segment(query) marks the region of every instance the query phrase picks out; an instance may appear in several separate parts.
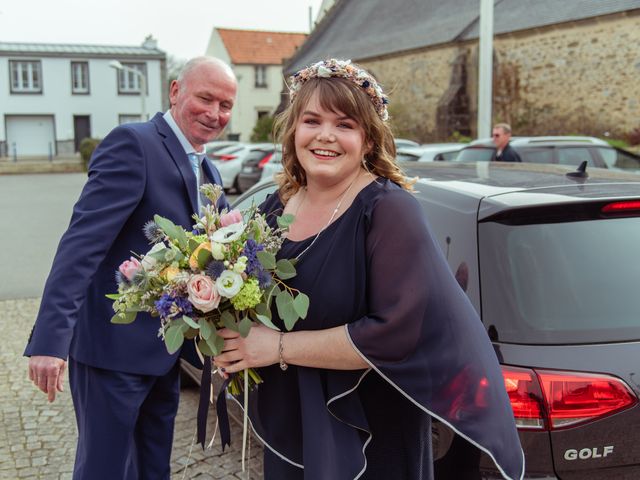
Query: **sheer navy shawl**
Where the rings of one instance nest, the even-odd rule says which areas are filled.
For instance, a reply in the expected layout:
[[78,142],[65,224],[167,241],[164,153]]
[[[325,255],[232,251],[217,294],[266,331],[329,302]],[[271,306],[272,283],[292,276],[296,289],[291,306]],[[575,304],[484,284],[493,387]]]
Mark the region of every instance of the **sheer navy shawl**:
[[[260,370],[265,381],[251,395],[249,413],[254,430],[270,449],[285,461],[304,469],[304,479],[356,479],[366,471],[366,447],[372,437],[362,403],[378,401],[373,395],[362,396],[358,389],[365,375],[378,375],[408,398],[416,407],[447,424],[455,431],[489,455],[505,478],[520,479],[524,476],[524,458],[497,358],[477,313],[456,281],[439,247],[431,234],[421,207],[413,196],[388,180],[379,179],[363,189],[345,213],[322,233],[313,245],[300,259],[297,276],[287,282],[309,295],[311,302],[307,319],[298,322],[295,329],[311,330],[343,325],[354,347],[371,367],[367,370],[343,371],[316,369],[292,366],[284,373],[275,365]],[[272,224],[284,208],[276,194],[269,197],[261,207]],[[292,259],[309,245],[311,238],[300,242],[285,241],[279,257]],[[395,405],[387,405],[391,415]]]

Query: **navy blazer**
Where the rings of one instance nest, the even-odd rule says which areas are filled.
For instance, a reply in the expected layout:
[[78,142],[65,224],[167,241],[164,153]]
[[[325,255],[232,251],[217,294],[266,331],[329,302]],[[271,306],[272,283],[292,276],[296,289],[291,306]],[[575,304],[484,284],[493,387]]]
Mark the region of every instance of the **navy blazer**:
[[[99,368],[139,374],[164,375],[175,364],[178,354],[168,355],[163,341],[158,338],[159,319],[140,312],[135,322],[126,326],[109,323],[113,315],[112,302],[104,295],[117,292],[115,273],[122,261],[129,259],[133,252],[144,255],[151,247],[143,232],[143,225],[157,213],[190,230],[193,223],[192,215],[197,209],[196,179],[183,148],[160,112],[149,122],[121,125],[108,134],[95,151],[89,166],[88,179],[74,208],[69,227],[61,239],[44,291],[37,319],[24,355],[47,355],[65,359],[69,356],[82,363]],[[210,181],[223,185],[216,167],[207,163],[203,168]],[[229,207],[224,196],[219,203],[219,208]]]

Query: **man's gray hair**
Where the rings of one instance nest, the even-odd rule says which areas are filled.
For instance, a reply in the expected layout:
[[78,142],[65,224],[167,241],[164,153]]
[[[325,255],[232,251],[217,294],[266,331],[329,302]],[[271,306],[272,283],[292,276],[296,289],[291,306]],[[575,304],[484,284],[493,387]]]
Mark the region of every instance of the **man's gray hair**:
[[500,128],[502,129],[504,133],[509,134],[513,133],[512,132],[511,126],[509,124],[505,123],[498,123],[492,128]]

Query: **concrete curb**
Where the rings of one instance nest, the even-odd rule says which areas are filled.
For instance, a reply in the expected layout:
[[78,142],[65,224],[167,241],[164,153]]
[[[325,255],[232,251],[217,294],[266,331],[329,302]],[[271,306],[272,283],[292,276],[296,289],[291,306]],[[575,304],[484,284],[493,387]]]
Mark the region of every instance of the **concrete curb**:
[[43,162],[0,162],[0,175],[31,174],[62,173],[79,173],[84,171],[84,167],[81,161],[65,161]]

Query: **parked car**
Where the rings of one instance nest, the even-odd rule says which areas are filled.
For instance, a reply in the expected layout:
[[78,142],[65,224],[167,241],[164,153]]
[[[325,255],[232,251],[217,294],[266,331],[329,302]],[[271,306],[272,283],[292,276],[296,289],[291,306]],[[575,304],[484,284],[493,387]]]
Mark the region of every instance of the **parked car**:
[[241,193],[246,191],[260,180],[265,166],[277,154],[281,157],[281,146],[271,144],[268,146],[254,149],[244,158],[241,170],[237,178],[238,188],[238,192]]
[[281,149],[277,149],[274,153],[269,159],[263,166],[260,181],[267,179],[271,179],[275,173],[279,172],[283,169],[282,158],[282,153]]
[[220,150],[232,146],[239,145],[240,143],[239,141],[225,140],[220,140],[216,141],[210,142],[205,145],[205,149],[207,156],[211,156]]
[[222,149],[209,156],[220,172],[223,182],[223,186],[226,191],[232,191],[239,192],[238,175],[240,173],[244,159],[252,152],[256,150],[260,150],[266,148],[273,148],[273,144],[266,143],[254,144],[242,144],[230,146]]
[[396,147],[396,149],[403,147],[417,147],[421,144],[412,140],[400,138],[394,138],[394,142]]
[[[640,425],[639,385],[636,359],[640,358],[640,270],[636,256],[640,239],[640,175],[587,167],[588,178],[565,166],[491,163],[413,162],[401,165],[409,176],[419,176],[414,192],[457,279],[479,313],[499,359],[526,459],[526,479],[640,479],[640,442],[636,441]],[[434,452],[436,479],[502,478],[491,460],[439,422],[434,423]],[[276,185],[265,180],[234,202],[239,209],[261,203]]]
[[[582,161],[587,161],[587,166],[625,170],[640,170],[640,156],[622,149],[612,147],[606,141],[593,137],[567,136],[542,136],[540,137],[512,137],[510,144],[519,154],[523,162],[532,163],[559,164],[579,166]],[[495,160],[495,147],[490,139],[480,139],[472,142],[458,153],[453,161],[462,162],[491,161]]]
[[438,144],[425,144],[417,146],[405,147],[401,147],[397,149],[396,156],[397,161],[418,161],[422,162],[441,161],[449,161],[454,159],[458,153],[466,144],[460,143],[442,143]]

